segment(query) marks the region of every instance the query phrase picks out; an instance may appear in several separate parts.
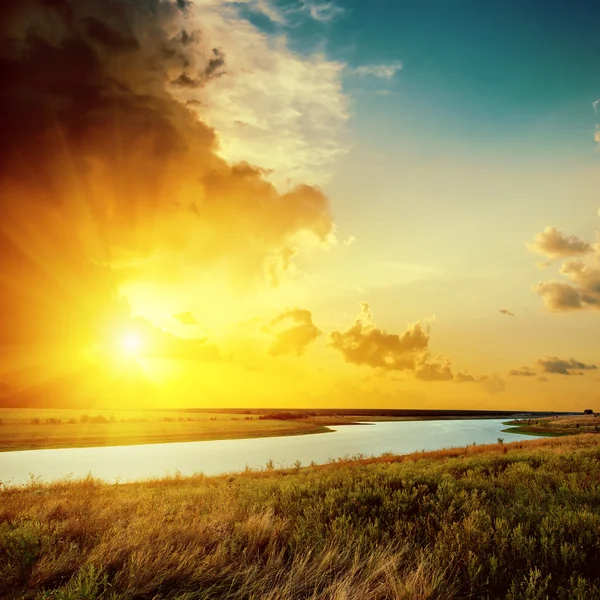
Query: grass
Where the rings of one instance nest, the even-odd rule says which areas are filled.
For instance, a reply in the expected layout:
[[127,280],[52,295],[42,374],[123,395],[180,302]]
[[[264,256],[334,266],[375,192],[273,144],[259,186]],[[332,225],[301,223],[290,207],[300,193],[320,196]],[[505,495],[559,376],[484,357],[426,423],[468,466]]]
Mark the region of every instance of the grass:
[[321,421],[295,420],[259,419],[259,415],[227,413],[191,413],[156,411],[106,411],[62,409],[0,409],[0,451],[79,447],[106,446],[248,438],[330,432]]
[[272,411],[256,409],[238,413],[232,411],[138,410],[20,409],[5,409],[0,409],[0,452],[22,450],[109,446],[251,438],[296,435],[330,432],[329,425],[348,425],[363,421],[401,421],[430,420],[436,418],[457,418],[449,416],[405,416],[383,415],[322,414],[305,411]]
[[558,416],[539,418],[532,418],[510,421],[503,424],[511,426],[503,432],[545,437],[556,437],[568,435],[573,435],[581,433],[600,433],[600,416],[592,415],[580,415]]
[[360,461],[339,461],[327,466],[244,473],[219,477],[171,478],[124,485],[104,484],[92,479],[46,485],[36,483],[0,492],[0,597],[10,599],[61,600],[187,600],[230,599],[434,600],[467,599],[582,600],[600,597],[600,437],[586,435],[420,453],[403,457],[386,456]]

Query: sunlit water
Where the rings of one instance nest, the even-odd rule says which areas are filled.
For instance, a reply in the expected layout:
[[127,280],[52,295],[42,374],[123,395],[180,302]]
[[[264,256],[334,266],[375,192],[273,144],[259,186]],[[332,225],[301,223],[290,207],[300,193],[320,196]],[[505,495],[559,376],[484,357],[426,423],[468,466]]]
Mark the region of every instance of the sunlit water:
[[332,427],[333,433],[303,435],[299,436],[122,446],[0,452],[0,480],[5,485],[17,485],[30,481],[33,475],[46,483],[67,477],[80,478],[88,475],[109,481],[130,481],[161,477],[178,472],[185,476],[200,472],[210,475],[241,471],[248,467],[255,469],[263,468],[271,459],[276,467],[290,466],[298,459],[303,465],[328,463],[336,459],[360,454],[371,456],[390,451],[396,454],[403,454],[421,450],[432,450],[476,444],[496,443],[499,436],[507,442],[532,438],[522,435],[502,433],[502,420],[443,420],[437,421],[389,422]]

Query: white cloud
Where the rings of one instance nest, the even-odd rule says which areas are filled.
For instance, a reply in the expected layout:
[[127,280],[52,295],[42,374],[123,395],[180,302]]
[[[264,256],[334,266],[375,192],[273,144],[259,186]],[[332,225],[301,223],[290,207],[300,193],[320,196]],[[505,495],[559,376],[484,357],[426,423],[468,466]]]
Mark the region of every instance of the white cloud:
[[[349,118],[348,100],[342,89],[341,76],[344,65],[319,54],[304,56],[290,51],[285,35],[269,36],[241,16],[237,7],[214,0],[207,0],[201,4],[190,5],[187,14],[187,30],[197,29],[201,34],[195,42],[198,55],[204,57],[214,48],[218,48],[224,57],[223,74],[212,79],[204,86],[170,89],[171,93],[181,101],[201,104],[202,119],[215,129],[220,141],[219,153],[230,162],[244,160],[272,172],[268,177],[281,188],[299,182],[322,185],[330,178],[332,163],[346,152],[340,139],[345,121]],[[248,4],[275,20],[282,18],[270,3],[256,0]]]
[[392,79],[397,72],[404,67],[400,61],[390,63],[373,65],[365,65],[348,69],[349,73],[359,76],[370,76],[388,80]]
[[302,3],[302,9],[309,13],[310,16],[315,20],[321,22],[328,22],[345,13],[345,9],[332,2],[321,2],[323,3],[309,2],[305,0]]

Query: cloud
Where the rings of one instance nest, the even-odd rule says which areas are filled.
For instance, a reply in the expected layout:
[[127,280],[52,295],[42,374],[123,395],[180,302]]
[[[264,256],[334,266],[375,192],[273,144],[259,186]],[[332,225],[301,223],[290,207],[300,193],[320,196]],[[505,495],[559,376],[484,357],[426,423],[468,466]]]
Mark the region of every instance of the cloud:
[[444,363],[436,362],[425,362],[419,366],[415,372],[415,378],[425,381],[447,381],[453,379],[453,375],[450,362],[446,360]]
[[[245,161],[266,168],[265,178],[275,182],[280,190],[299,183],[325,185],[332,173],[332,166],[347,150],[342,140],[344,125],[350,115],[348,99],[342,89],[341,77],[344,65],[317,53],[305,56],[291,50],[283,33],[269,36],[241,16],[233,3],[216,2],[208,4],[203,2],[191,5],[186,14],[186,28],[200,33],[195,48],[185,54],[193,60],[207,49],[202,47],[210,42],[210,47],[223,49],[225,60],[223,76],[213,79],[210,86],[170,90],[178,100],[189,105],[192,110],[198,110],[200,119],[216,130],[219,141],[218,153],[230,162]],[[306,10],[323,19],[336,13],[332,3],[308,3]],[[194,79],[194,67],[185,68]]]
[[548,226],[543,232],[536,235],[533,242],[525,244],[529,249],[534,252],[548,257],[552,259],[573,256],[579,256],[593,251],[593,245],[580,239],[574,235],[566,236],[554,227]]
[[309,344],[321,335],[322,331],[313,324],[311,311],[303,309],[295,308],[282,313],[263,328],[263,331],[274,336],[274,341],[270,349],[272,355],[295,354],[300,357],[306,350]]
[[479,378],[478,382],[485,391],[491,395],[496,395],[505,391],[506,385],[505,381],[497,375],[488,376],[484,375]]
[[[273,22],[278,24],[285,25],[286,21],[284,14],[271,2],[268,0],[250,0],[248,3],[250,8],[266,16]],[[218,5],[222,0],[215,0],[214,4]]]
[[351,235],[344,241],[344,245],[346,246],[350,246],[356,243],[357,239],[355,236]]
[[464,372],[460,372],[456,374],[456,381],[460,383],[464,383],[477,382],[478,378],[474,376],[469,373]]
[[548,378],[544,377],[545,376],[541,376],[539,377],[538,377],[537,381],[541,383],[544,383],[549,381]]
[[565,262],[561,269],[561,273],[569,279],[570,283],[561,282],[553,280],[539,283],[531,288],[541,296],[549,309],[556,312],[586,309],[600,309],[600,267],[587,265],[581,260]]
[[347,69],[348,72],[357,76],[369,76],[387,80],[391,80],[397,72],[401,70],[404,67],[400,61],[395,62],[369,65],[365,65]]
[[[288,50],[284,39],[272,40],[241,18],[235,8],[218,3],[101,1],[20,2],[15,0],[0,7],[0,76],[3,83],[0,98],[0,254],[3,259],[3,276],[0,285],[1,343],[69,339],[82,343],[95,335],[107,313],[124,315],[129,311],[118,292],[126,281],[158,278],[153,265],[158,262],[170,280],[212,271],[238,286],[261,280],[272,257],[294,248],[300,234],[325,242],[334,230],[327,199],[319,188],[302,184],[281,192],[267,180],[267,170],[249,165],[260,160],[266,147],[275,161],[260,167],[281,168],[294,180],[303,174],[318,180],[316,172],[341,152],[334,133],[347,116],[339,79],[341,66],[317,56],[305,58]],[[239,145],[230,153],[235,118],[258,135],[239,133]],[[248,159],[231,165],[218,152]],[[249,147],[262,147],[256,154]]]
[[388,333],[376,327],[373,323],[369,305],[361,302],[361,312],[352,326],[346,331],[334,331],[330,335],[328,346],[340,352],[347,362],[358,365],[365,365],[390,371],[415,371],[420,363],[426,358],[429,341],[429,334],[420,323],[411,326],[402,335]]
[[500,313],[507,316],[511,316],[512,318],[516,314],[506,309],[500,309],[499,312]]
[[475,383],[481,386],[485,391],[491,395],[495,395],[504,391],[506,386],[504,380],[497,375],[483,375],[475,376],[467,372],[458,372],[455,379],[459,383]]
[[311,2],[304,0],[301,3],[302,9],[308,13],[312,19],[321,22],[329,22],[345,13],[345,9],[332,2]]
[[389,333],[374,326],[369,305],[361,302],[361,312],[351,327],[344,332],[335,331],[330,334],[328,346],[340,352],[346,362],[358,365],[366,365],[383,371],[409,371],[420,381],[447,381],[452,379],[453,375],[450,361],[440,356],[432,360],[429,351],[429,330],[420,323],[413,324],[401,335]]
[[510,377],[511,376],[520,377],[531,377],[536,375],[536,374],[533,370],[526,366],[525,366],[520,369],[514,369],[509,372]]
[[198,324],[198,322],[194,316],[191,312],[180,313],[172,316],[183,325],[188,325],[192,326]]
[[554,357],[549,357],[537,360],[537,364],[541,367],[544,372],[552,374],[560,374],[564,375],[583,374],[582,371],[589,370],[596,370],[598,366],[591,364],[586,364],[572,358],[567,360]]

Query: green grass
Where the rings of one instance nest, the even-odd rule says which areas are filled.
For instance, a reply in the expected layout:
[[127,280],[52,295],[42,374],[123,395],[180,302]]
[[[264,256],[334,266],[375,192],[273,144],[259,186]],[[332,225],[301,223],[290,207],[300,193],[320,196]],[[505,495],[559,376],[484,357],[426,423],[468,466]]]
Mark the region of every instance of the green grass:
[[[573,434],[563,432],[541,431],[542,430],[535,431],[531,431],[524,427],[515,426],[511,426],[501,430],[502,433],[508,433],[524,435],[528,435],[534,437],[560,437]],[[503,425],[508,425],[511,423],[503,423]]]
[[9,599],[82,600],[308,599],[365,600],[402,599],[433,599],[579,600],[600,598],[600,436],[578,436],[556,439],[544,439],[357,461],[341,461],[322,467],[255,472],[219,477],[174,478],[125,485],[103,484],[91,479],[47,485],[36,484],[0,491],[0,597]]
[[543,437],[555,437],[585,433],[593,434],[600,433],[600,417],[593,415],[572,415],[522,419],[502,423],[511,427],[502,432]]

